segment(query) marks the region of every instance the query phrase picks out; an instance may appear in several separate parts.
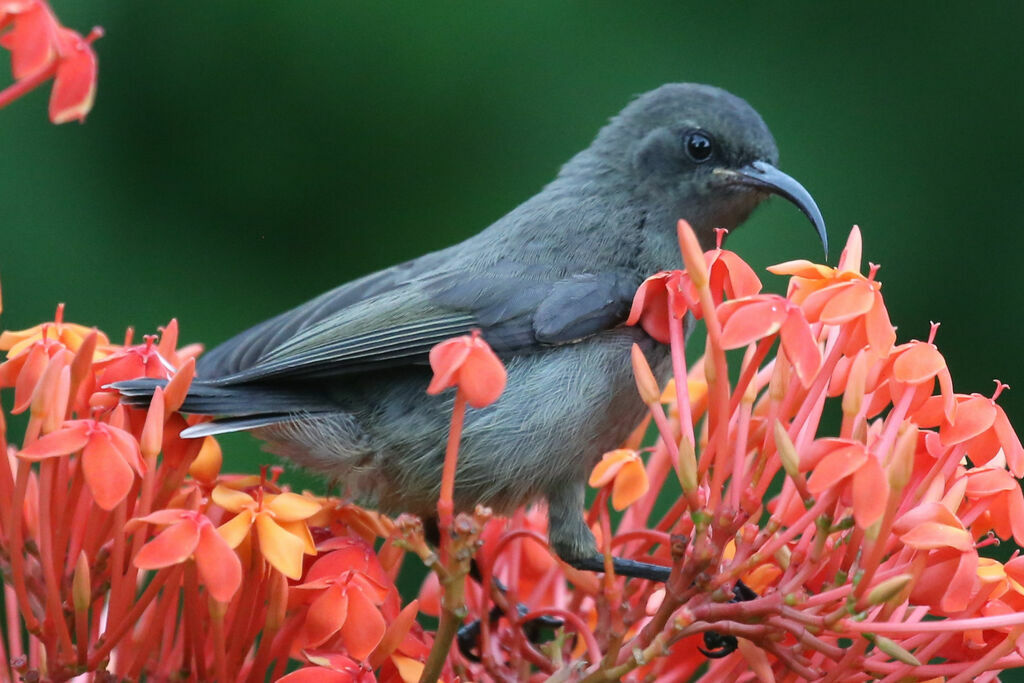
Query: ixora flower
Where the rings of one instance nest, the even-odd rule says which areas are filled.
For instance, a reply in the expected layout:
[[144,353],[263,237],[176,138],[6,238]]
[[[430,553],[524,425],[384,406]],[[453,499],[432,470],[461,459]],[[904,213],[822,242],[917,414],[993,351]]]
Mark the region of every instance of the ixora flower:
[[83,121],[93,105],[97,76],[97,57],[90,44],[102,35],[102,30],[96,27],[84,38],[78,33],[61,26],[46,0],[0,0],[0,39],[0,45],[11,52],[12,71],[16,82],[0,93],[0,108],[48,80],[55,78],[49,105],[49,115],[52,122],[58,124],[74,120]]
[[152,570],[168,567],[182,562],[192,557],[195,561],[200,576],[214,600],[227,604],[236,593],[242,581],[241,565],[238,557],[206,516],[196,511],[165,509],[134,520],[135,525],[146,523],[166,527],[161,532],[139,550],[133,561],[138,568]]
[[305,520],[320,511],[320,504],[308,498],[294,493],[263,494],[261,488],[256,497],[219,484],[212,492],[212,500],[223,509],[237,515],[217,529],[232,549],[238,546],[248,537],[251,528],[255,526],[261,555],[276,569],[289,578],[296,579],[301,578],[303,554],[316,555],[316,549]]
[[[451,497],[465,411],[498,401],[506,382],[505,368],[478,334],[450,340],[433,349],[431,394],[456,389],[438,509],[440,548],[427,544],[421,521],[406,515],[392,520],[333,496],[291,493],[280,481],[280,469],[240,475],[221,472],[230,457],[214,439],[180,439],[188,420],[177,412],[194,374],[198,346],[179,347],[176,322],[139,344],[114,344],[98,330],[57,320],[1,337],[0,388],[14,389],[13,410],[29,415],[20,446],[8,446],[4,420],[0,429],[0,561],[8,597],[0,678],[67,680],[84,672],[124,679],[262,679],[295,681],[542,680],[770,680],[990,680],[1005,668],[1024,667],[1024,557],[992,550],[1001,541],[1024,542],[1024,447],[998,400],[1005,384],[989,395],[959,393],[931,329],[926,339],[897,342],[874,266],[862,274],[860,232],[853,229],[837,268],[795,261],[771,269],[789,277],[787,296],[765,293],[740,256],[719,248],[703,253],[685,222],[678,234],[686,271],[655,274],[639,289],[628,319],[671,347],[672,379],[663,387],[638,348],[631,354],[638,392],[658,433],[643,446],[641,429],[595,464],[589,481],[599,488],[586,517],[602,552],[671,567],[666,584],[575,571],[561,562],[548,546],[544,509],[520,510],[503,520],[482,508],[455,516]],[[146,411],[122,406],[104,384],[135,374],[168,381]],[[417,598],[401,595],[394,582],[410,551],[433,571]],[[684,321],[691,314],[705,321],[701,339],[686,341]],[[6,17],[35,5],[0,1]],[[46,55],[19,51],[18,60],[46,62]],[[423,628],[419,616],[439,616],[437,628]],[[704,354],[688,365],[683,346]],[[483,581],[470,576],[474,557]]]

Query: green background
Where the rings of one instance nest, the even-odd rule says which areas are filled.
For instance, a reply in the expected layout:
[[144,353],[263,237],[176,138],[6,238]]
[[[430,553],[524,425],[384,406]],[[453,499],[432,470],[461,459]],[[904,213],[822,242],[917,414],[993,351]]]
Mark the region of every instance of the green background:
[[[108,32],[97,44],[101,79],[95,108],[85,126],[48,124],[44,89],[0,111],[0,267],[4,299],[3,327],[18,329],[47,319],[57,301],[67,301],[69,320],[101,326],[116,339],[127,324],[147,333],[176,315],[185,340],[215,345],[231,334],[350,278],[464,239],[536,192],[631,96],[672,80],[714,83],[744,97],[763,114],[779,143],[782,167],[813,192],[830,226],[834,261],[852,223],[863,228],[866,259],[881,263],[885,297],[902,341],[927,336],[929,320],[943,322],[938,338],[959,391],[991,393],[993,377],[1020,387],[1000,400],[1018,426],[1024,424],[1024,363],[1019,352],[1024,289],[1019,282],[1024,104],[1021,5],[979,3],[940,13],[924,3],[737,5],[714,3],[395,3],[304,0],[289,2],[95,0],[53,3],[64,23],[83,32],[98,23]],[[777,199],[757,213],[729,244],[758,268],[792,258],[821,259],[811,228],[793,207]],[[784,280],[766,275],[769,286],[780,290]]]

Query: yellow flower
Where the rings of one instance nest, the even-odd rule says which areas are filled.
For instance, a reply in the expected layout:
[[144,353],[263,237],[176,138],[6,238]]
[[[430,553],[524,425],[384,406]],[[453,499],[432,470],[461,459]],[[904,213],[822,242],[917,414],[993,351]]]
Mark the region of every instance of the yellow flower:
[[255,524],[260,553],[273,567],[289,578],[296,579],[301,578],[303,565],[303,554],[315,555],[317,551],[305,520],[320,511],[320,504],[304,496],[289,492],[278,494],[262,494],[254,498],[248,494],[219,484],[212,492],[212,500],[227,511],[237,513],[235,517],[220,526],[218,531],[231,547],[235,548],[243,542]]

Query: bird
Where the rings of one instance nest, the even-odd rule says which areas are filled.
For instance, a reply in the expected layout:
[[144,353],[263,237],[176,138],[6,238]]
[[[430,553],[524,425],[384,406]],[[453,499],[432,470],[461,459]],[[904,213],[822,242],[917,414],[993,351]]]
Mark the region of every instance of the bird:
[[[388,514],[408,513],[435,519],[453,395],[427,396],[430,349],[446,339],[477,331],[505,363],[508,377],[505,393],[492,405],[467,412],[459,452],[454,495],[455,511],[470,511],[480,504],[501,515],[540,500],[547,503],[550,546],[559,557],[577,569],[604,571],[605,564],[583,515],[587,476],[598,459],[624,441],[648,409],[637,395],[629,358],[636,343],[662,383],[671,374],[670,352],[638,327],[624,326],[636,289],[649,274],[682,267],[675,232],[679,218],[689,222],[705,250],[715,245],[715,228],[735,229],[771,194],[792,202],[811,222],[827,252],[826,226],[812,197],[800,183],[778,169],[778,146],[762,118],[745,100],[715,86],[672,82],[635,97],[535,195],[467,240],[351,281],[238,334],[201,356],[182,411],[215,417],[181,432],[185,438],[248,430],[267,442],[269,450],[340,485],[350,498]],[[618,575],[666,581],[669,568],[617,556],[612,563]],[[113,384],[128,405],[146,405],[160,381],[141,379]]]

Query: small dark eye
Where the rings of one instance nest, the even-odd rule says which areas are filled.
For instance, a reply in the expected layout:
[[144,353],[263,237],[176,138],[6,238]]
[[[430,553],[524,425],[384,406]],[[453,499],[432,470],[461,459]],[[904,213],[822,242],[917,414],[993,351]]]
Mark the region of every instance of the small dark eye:
[[708,160],[711,156],[713,152],[713,143],[711,137],[704,133],[699,131],[692,131],[685,134],[684,142],[687,155],[696,163],[702,163]]

